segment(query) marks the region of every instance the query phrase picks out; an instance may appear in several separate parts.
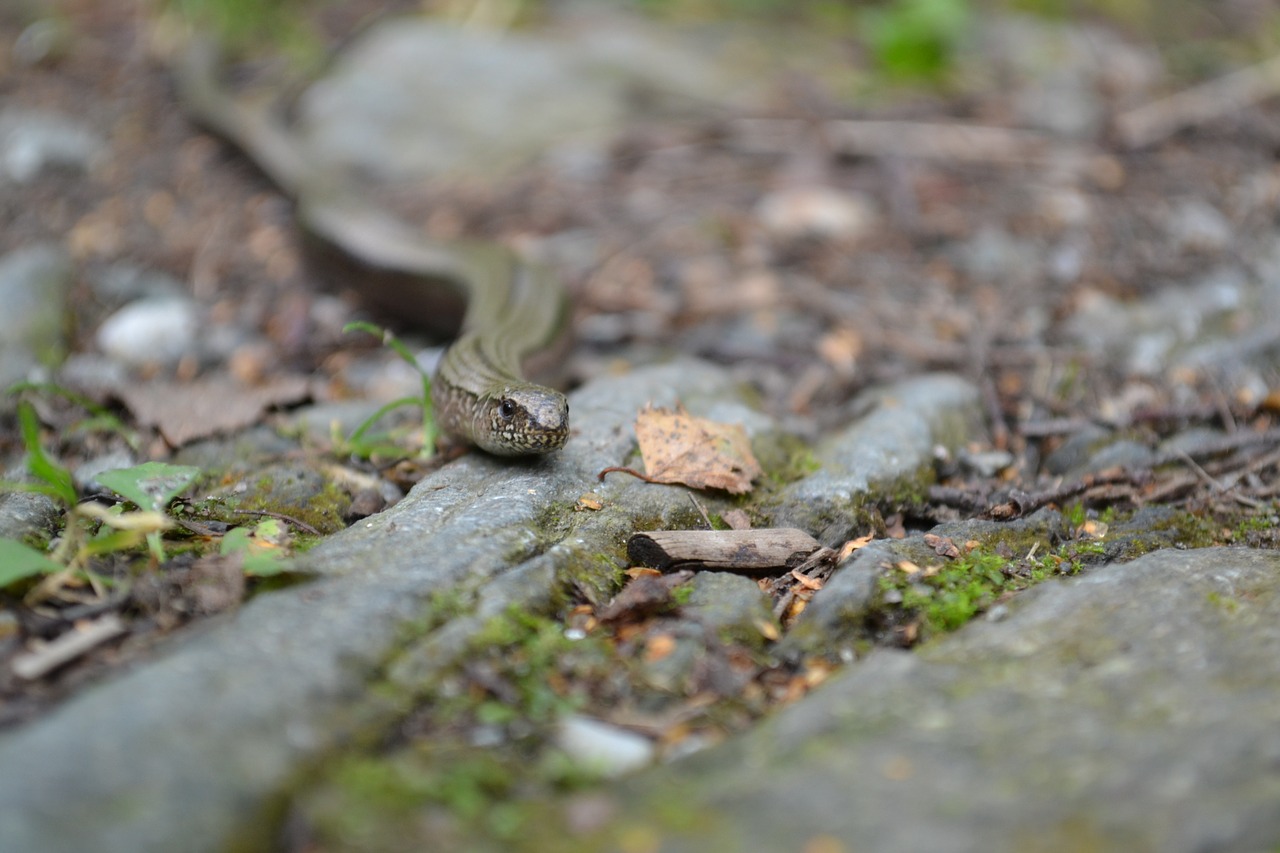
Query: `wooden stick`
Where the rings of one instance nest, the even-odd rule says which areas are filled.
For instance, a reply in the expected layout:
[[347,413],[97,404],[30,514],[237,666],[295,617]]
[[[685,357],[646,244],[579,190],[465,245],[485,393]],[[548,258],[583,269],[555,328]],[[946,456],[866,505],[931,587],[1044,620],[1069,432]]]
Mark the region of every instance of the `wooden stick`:
[[665,572],[687,568],[697,568],[753,574],[767,574],[796,567],[821,548],[821,544],[805,531],[792,528],[713,531],[656,531],[633,534],[628,543],[628,556],[633,563],[657,568]]
[[1114,123],[1119,142],[1130,148],[1140,148],[1157,142],[1184,128],[1208,123],[1280,94],[1280,55],[1260,63],[1220,77],[1130,110],[1118,116]]
[[1034,131],[964,123],[875,120],[831,120],[814,127],[805,121],[785,119],[738,119],[731,126],[738,143],[748,149],[771,151],[788,150],[806,133],[818,133],[832,151],[842,154],[873,157],[886,156],[963,162],[1040,164],[1055,158],[1084,165],[1090,153],[1085,147]]

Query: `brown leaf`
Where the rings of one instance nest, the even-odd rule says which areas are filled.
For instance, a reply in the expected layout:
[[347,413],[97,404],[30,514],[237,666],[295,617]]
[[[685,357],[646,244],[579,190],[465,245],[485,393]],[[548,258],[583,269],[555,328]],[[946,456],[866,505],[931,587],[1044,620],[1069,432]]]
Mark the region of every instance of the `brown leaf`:
[[937,555],[952,559],[957,558],[960,554],[960,550],[953,540],[948,537],[944,537],[933,534],[925,534],[923,540],[925,545],[932,548]]
[[753,454],[745,431],[740,424],[723,424],[692,416],[679,407],[675,412],[659,408],[647,407],[638,414],[635,427],[647,477],[654,482],[683,484],[695,488],[718,488],[737,495],[751,491],[751,482],[763,472]]
[[841,563],[856,551],[867,546],[870,542],[874,540],[874,532],[845,542],[839,550],[836,560],[837,563]]
[[746,511],[741,509],[733,509],[722,514],[722,519],[727,526],[733,530],[747,530],[751,529],[752,525],[750,518]]
[[641,575],[628,582],[615,598],[597,614],[599,619],[603,623],[637,620],[672,610],[677,607],[672,590],[692,578],[692,571],[681,571],[670,574],[657,576]]
[[282,376],[256,386],[246,386],[226,375],[214,375],[191,382],[154,382],[126,386],[119,389],[119,396],[141,424],[157,427],[171,446],[177,447],[197,439],[254,425],[268,407],[302,401],[310,394],[310,383],[304,376]]

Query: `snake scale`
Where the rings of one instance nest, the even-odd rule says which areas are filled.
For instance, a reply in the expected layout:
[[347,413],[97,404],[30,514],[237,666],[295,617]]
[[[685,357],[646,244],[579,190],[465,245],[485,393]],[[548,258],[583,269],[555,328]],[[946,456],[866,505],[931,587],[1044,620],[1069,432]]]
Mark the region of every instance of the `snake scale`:
[[316,166],[303,144],[269,105],[247,102],[220,86],[217,51],[210,43],[189,44],[175,68],[179,98],[191,119],[238,148],[295,203],[297,220],[305,231],[367,267],[405,273],[448,283],[466,294],[467,306],[460,334],[442,356],[431,384],[436,423],[449,434],[498,456],[520,456],[551,452],[563,447],[569,432],[567,399],[559,391],[526,380],[521,373],[522,362],[560,338],[567,324],[568,306],[565,288],[548,270],[524,260],[497,243],[433,241],[363,197],[357,188]]

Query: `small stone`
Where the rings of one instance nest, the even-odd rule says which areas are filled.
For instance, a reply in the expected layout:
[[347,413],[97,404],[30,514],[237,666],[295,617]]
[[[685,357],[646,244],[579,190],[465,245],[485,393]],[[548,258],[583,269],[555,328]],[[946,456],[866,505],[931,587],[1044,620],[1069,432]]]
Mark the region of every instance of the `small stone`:
[[1171,212],[1168,226],[1175,243],[1185,251],[1198,252],[1218,252],[1230,245],[1232,238],[1232,226],[1221,212],[1206,201],[1197,199],[1184,202]]
[[93,159],[106,150],[104,141],[84,125],[59,113],[11,108],[0,112],[0,171],[16,183],[23,184],[31,182],[47,167],[54,166],[83,171],[88,169]]
[[850,240],[862,237],[874,227],[878,218],[873,203],[865,196],[824,187],[794,187],[773,192],[763,197],[756,207],[756,216],[767,230],[783,238],[811,237]]
[[116,470],[131,467],[137,461],[129,451],[122,449],[91,458],[80,464],[73,472],[73,479],[76,486],[81,492],[89,494],[102,491],[103,487],[96,480],[97,476],[107,471]]
[[578,763],[605,778],[616,778],[641,768],[652,762],[655,751],[654,746],[647,738],[598,720],[574,714],[563,720],[558,727],[556,740],[561,749]]
[[99,328],[96,338],[99,348],[116,361],[136,367],[152,364],[172,365],[184,356],[194,352],[198,325],[197,306],[193,301],[183,298],[142,299],[126,306],[107,318]]

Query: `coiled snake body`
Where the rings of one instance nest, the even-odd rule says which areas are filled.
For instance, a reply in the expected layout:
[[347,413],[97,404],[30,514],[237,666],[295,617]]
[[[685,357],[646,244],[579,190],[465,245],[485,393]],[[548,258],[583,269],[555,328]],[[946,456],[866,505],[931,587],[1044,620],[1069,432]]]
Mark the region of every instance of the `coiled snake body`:
[[558,391],[523,379],[521,361],[560,338],[567,322],[567,300],[563,287],[547,270],[527,262],[499,244],[433,242],[362,197],[360,192],[315,167],[306,149],[269,107],[243,102],[219,86],[217,57],[212,45],[197,42],[188,47],[176,69],[179,94],[191,118],[238,147],[297,204],[297,219],[308,232],[367,266],[446,281],[466,292],[468,304],[460,335],[446,351],[432,380],[432,394],[437,424],[448,433],[495,455],[512,456],[546,453],[563,447],[569,432],[567,399]]

